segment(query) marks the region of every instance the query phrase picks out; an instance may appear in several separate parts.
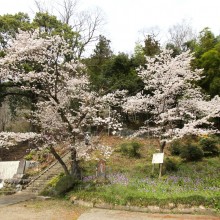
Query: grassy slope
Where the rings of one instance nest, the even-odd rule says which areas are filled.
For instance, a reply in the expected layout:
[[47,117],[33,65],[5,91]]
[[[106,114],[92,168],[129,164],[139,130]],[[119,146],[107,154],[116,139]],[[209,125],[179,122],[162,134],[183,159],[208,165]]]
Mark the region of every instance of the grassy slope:
[[[220,161],[219,157],[211,158],[205,158],[201,161],[197,162],[184,162],[179,157],[170,157],[168,149],[165,150],[166,157],[173,158],[177,164],[178,170],[174,172],[167,172],[164,168],[163,173],[163,177],[159,180],[157,175],[158,171],[158,167],[156,167],[154,175],[152,175],[152,166],[151,162],[153,153],[158,152],[157,143],[153,140],[137,140],[143,143],[143,146],[140,151],[141,157],[139,158],[129,158],[125,156],[122,156],[120,152],[115,151],[107,161],[108,171],[108,178],[113,184],[103,184],[101,180],[97,180],[93,179],[95,172],[95,168],[96,160],[82,164],[85,170],[84,174],[93,180],[82,183],[80,190],[76,190],[69,193],[69,196],[72,196],[86,200],[102,201],[114,204],[127,205],[139,205],[143,206],[151,204],[164,206],[171,202],[177,204],[204,205],[218,209],[220,209]],[[116,150],[118,145],[125,141],[121,139],[107,138],[103,138],[101,141],[105,144],[113,146]]]

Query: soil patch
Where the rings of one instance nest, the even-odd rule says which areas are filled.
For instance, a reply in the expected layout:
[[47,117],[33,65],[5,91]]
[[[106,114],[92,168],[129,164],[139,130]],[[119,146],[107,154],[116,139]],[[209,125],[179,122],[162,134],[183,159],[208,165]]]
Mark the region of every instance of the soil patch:
[[43,220],[41,219],[48,220],[58,220],[62,219],[69,220],[76,220],[81,214],[87,210],[87,208],[74,205],[67,201],[63,200],[46,200],[42,201],[32,200],[9,206],[0,208],[0,215],[2,220],[16,220],[14,219],[23,220]]

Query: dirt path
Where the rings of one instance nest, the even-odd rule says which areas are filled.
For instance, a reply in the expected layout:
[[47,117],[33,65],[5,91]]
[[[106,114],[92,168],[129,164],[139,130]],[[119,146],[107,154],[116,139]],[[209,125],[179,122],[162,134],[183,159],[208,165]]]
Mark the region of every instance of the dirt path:
[[57,220],[76,220],[82,213],[86,211],[86,208],[78,207],[71,204],[70,202],[61,200],[54,200],[38,201],[34,200],[32,201],[28,201],[13,205],[6,206],[2,207],[0,207],[0,219],[3,220]]

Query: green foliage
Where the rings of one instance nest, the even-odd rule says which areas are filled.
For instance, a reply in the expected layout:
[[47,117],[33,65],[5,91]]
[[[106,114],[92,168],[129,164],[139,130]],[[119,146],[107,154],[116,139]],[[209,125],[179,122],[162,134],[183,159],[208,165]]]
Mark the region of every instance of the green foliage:
[[77,44],[77,42],[73,42],[74,38],[75,36],[76,38],[77,33],[73,31],[71,27],[66,24],[65,24],[58,20],[56,16],[51,15],[46,12],[47,13],[38,12],[33,20],[32,24],[34,28],[40,28],[40,30],[44,33],[43,36],[50,35],[58,35],[63,36],[66,41],[72,46],[76,44]]
[[201,31],[197,41],[193,41],[189,42],[188,47],[190,49],[195,53],[195,58],[192,62],[192,66],[195,70],[195,68],[200,68],[204,69],[203,73],[204,77],[200,80],[199,85],[209,94],[213,97],[216,95],[220,95],[219,83],[220,81],[220,44],[219,37],[215,37],[215,35],[211,32],[209,28],[206,28]]
[[220,153],[219,149],[217,145],[217,140],[213,138],[209,137],[210,138],[201,138],[199,142],[200,146],[201,146],[203,151],[204,151],[204,156],[218,156]]
[[73,176],[68,175],[68,176],[61,173],[62,174],[58,175],[51,179],[47,186],[42,192],[41,194],[44,195],[55,196],[59,196],[63,195],[68,191],[78,184],[78,181],[75,180]]
[[119,146],[120,152],[123,154],[121,155],[127,156],[132,158],[133,157],[140,157],[140,153],[138,152],[142,145],[140,143],[136,142],[126,142],[128,143],[123,143]]
[[35,154],[35,152],[31,151],[31,152],[23,158],[26,160],[32,160]]
[[169,43],[167,44],[166,45],[166,49],[173,50],[172,57],[175,57],[181,53],[181,49],[174,45],[175,44]]
[[141,44],[136,43],[134,50],[134,55],[132,57],[133,62],[136,67],[143,66],[145,65],[146,60],[143,48]]
[[153,35],[147,35],[145,41],[144,40],[144,45],[143,49],[146,56],[151,56],[151,57],[160,53],[160,45],[159,41],[157,41]]
[[199,66],[204,69],[204,73],[205,77],[204,80],[203,78],[200,84],[209,94],[213,96],[218,94],[219,95],[220,95],[220,91],[218,81],[219,83],[220,77],[220,70],[219,72],[220,66],[220,44],[219,42],[216,46],[203,54],[201,56],[199,59]]
[[89,59],[84,60],[88,68],[88,70],[93,89],[97,91],[101,91],[105,93],[114,91],[118,89],[121,90],[125,89],[129,91],[129,93],[135,93],[143,88],[143,83],[138,76],[136,72],[137,65],[135,58],[130,58],[127,54],[123,53],[118,53],[120,54],[114,56],[110,48],[110,41],[103,36],[99,36],[99,41],[95,48],[94,52]]
[[205,28],[201,31],[199,36],[198,39],[198,43],[196,49],[196,57],[198,57],[202,54],[206,52],[214,47],[216,43],[216,39],[214,35],[208,27]]
[[135,69],[134,65],[128,55],[124,53],[120,53],[116,56],[113,56],[103,67],[103,68],[102,72],[104,81],[103,84],[107,90],[107,91],[111,92],[117,90],[117,89],[121,90],[125,89],[129,91],[129,93],[134,93],[142,88],[143,88],[143,84],[141,80],[138,76]]
[[[142,181],[136,181],[132,183],[134,184],[124,185],[116,184],[94,188],[94,187],[78,191],[72,192],[74,196],[81,199],[100,203],[100,201],[115,205],[127,205],[140,206],[142,207],[150,205],[154,205],[162,207],[166,207],[169,203],[173,203],[176,208],[178,204],[186,204],[188,208],[189,205],[196,206],[203,205],[215,208],[217,208],[220,200],[219,193],[213,194],[207,193],[207,190],[203,190],[198,193],[197,190],[194,190],[195,180],[182,178],[182,179],[177,178],[178,181],[174,183],[171,179],[158,180],[152,179],[145,183]],[[183,190],[184,186],[186,186],[187,190]],[[211,192],[210,188],[208,192]],[[186,181],[190,183],[184,182]]]
[[0,49],[4,48],[7,44],[10,37],[14,37],[16,33],[17,31],[18,33],[18,29],[27,30],[29,30],[31,26],[30,24],[30,20],[28,15],[20,12],[14,15],[8,14],[0,16]]
[[15,193],[16,193],[15,189],[11,187],[4,187],[0,189],[0,196],[3,195],[11,195]]
[[173,172],[174,170],[174,172],[178,170],[178,164],[176,160],[169,158],[167,158],[164,163],[165,169],[167,171]]
[[180,142],[182,141],[176,140],[172,142],[170,146],[170,149],[171,155],[176,156],[180,155],[183,147],[183,144]]
[[187,143],[182,150],[180,156],[184,159],[188,161],[198,161],[202,159],[204,155],[204,152],[203,151],[198,145],[190,143]]

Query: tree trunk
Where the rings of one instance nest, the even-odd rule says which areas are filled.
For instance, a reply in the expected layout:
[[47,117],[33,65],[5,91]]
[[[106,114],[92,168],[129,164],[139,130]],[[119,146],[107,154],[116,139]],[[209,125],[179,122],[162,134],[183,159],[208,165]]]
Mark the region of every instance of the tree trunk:
[[[164,149],[166,145],[166,141],[165,141],[161,143],[160,146],[160,153],[164,153]],[[161,178],[162,174],[163,163],[159,164],[159,178]]]
[[55,159],[57,159],[59,163],[60,163],[63,168],[66,175],[70,175],[70,172],[69,172],[67,167],[65,163],[63,161],[61,157],[60,157],[52,146],[49,147],[50,152],[54,155]]
[[164,149],[166,145],[166,141],[164,141],[164,142],[160,144],[160,153],[163,153],[164,151]]
[[77,160],[76,159],[76,150],[73,146],[71,149],[71,175],[77,179],[80,179],[81,178],[81,174],[79,165]]

